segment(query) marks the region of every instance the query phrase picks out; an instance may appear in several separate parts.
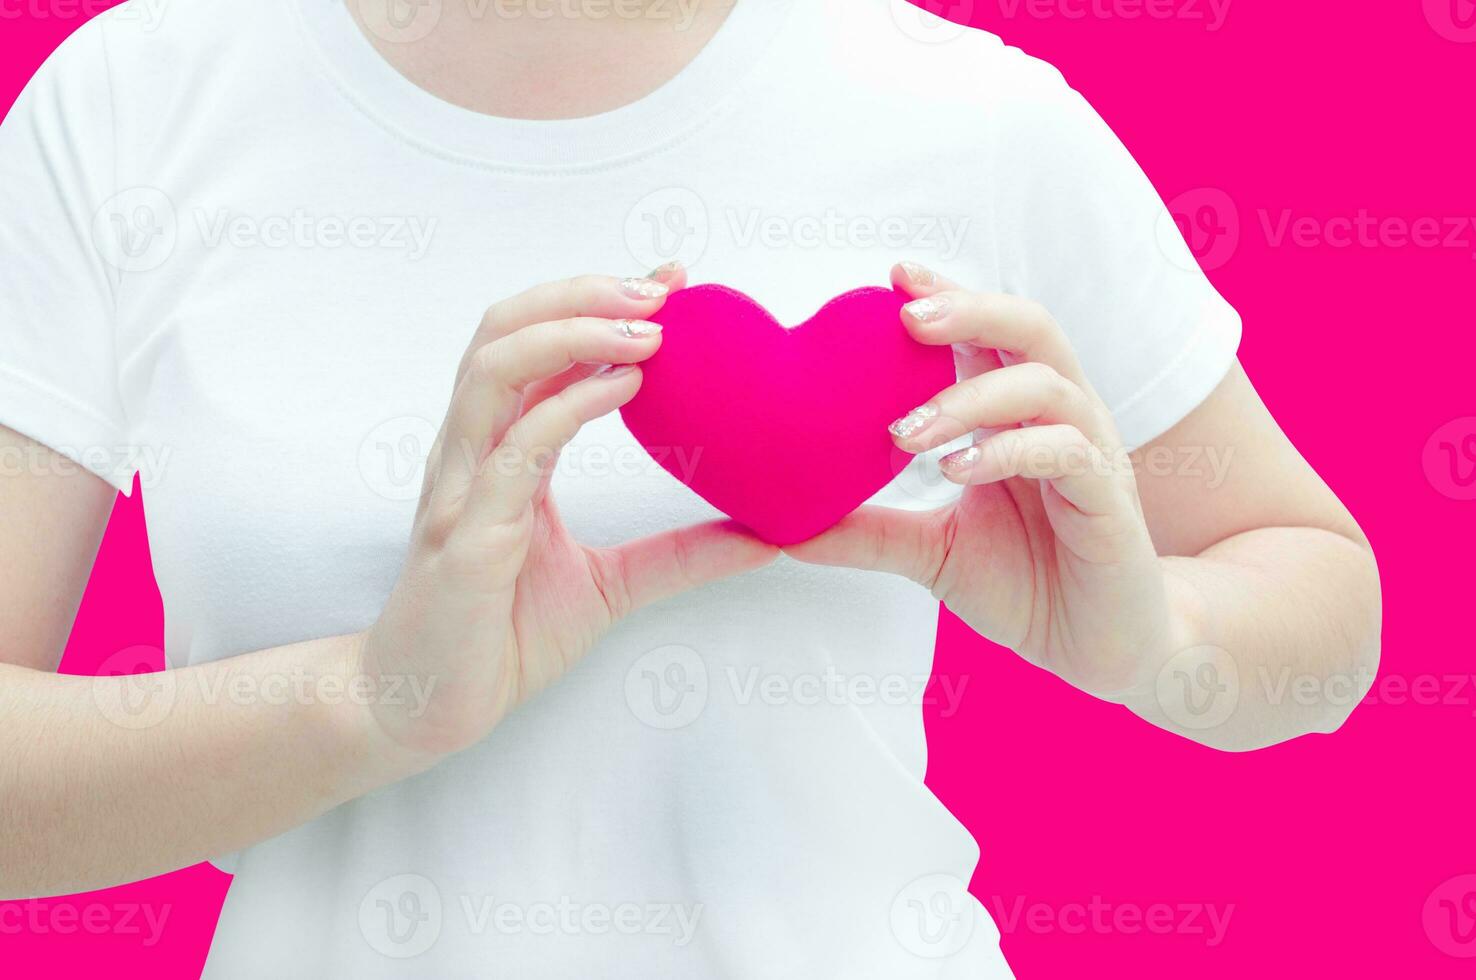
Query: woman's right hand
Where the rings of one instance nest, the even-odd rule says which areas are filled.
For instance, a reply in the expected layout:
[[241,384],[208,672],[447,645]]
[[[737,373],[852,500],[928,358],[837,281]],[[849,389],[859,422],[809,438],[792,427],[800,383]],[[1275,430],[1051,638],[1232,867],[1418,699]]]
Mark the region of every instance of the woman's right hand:
[[406,565],[380,619],[362,638],[359,669],[370,679],[417,680],[431,697],[413,710],[371,699],[377,725],[390,738],[427,762],[479,741],[515,707],[559,678],[619,619],[643,605],[722,577],[761,567],[778,552],[728,521],[695,526],[606,549],[587,548],[574,540],[561,522],[547,483],[559,452],[585,423],[615,410],[635,396],[641,384],[640,364],[660,348],[660,328],[645,319],[661,308],[669,291],[685,285],[685,271],[673,266],[640,280],[589,276],[539,286],[489,308],[459,368],[450,408],[429,460]]

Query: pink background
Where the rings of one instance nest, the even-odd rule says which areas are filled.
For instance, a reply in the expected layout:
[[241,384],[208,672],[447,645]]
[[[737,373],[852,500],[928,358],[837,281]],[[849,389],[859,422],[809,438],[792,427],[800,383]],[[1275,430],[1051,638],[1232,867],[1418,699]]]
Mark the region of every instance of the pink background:
[[[972,887],[1005,927],[1004,950],[1020,977],[1471,976],[1476,944],[1427,900],[1447,896],[1476,909],[1475,847],[1471,839],[1473,714],[1470,556],[1476,546],[1476,488],[1453,481],[1440,444],[1476,446],[1476,220],[1453,247],[1416,247],[1391,224],[1372,241],[1344,243],[1336,219],[1476,219],[1470,115],[1476,52],[1471,0],[1399,0],[1373,15],[1330,0],[1232,0],[1223,24],[1211,30],[1208,0],[934,0],[932,8],[987,29],[1057,65],[1109,121],[1190,228],[1220,227],[1225,235],[1194,234],[1199,257],[1247,323],[1242,358],[1283,426],[1358,517],[1377,548],[1385,585],[1386,623],[1381,684],[1341,732],[1247,755],[1220,755],[1174,738],[1082,696],[945,621],[937,671],[970,680],[960,711],[945,719],[933,708],[931,784],[981,841],[984,855]],[[0,904],[0,969],[9,976],[196,977],[230,879],[204,866],[122,888],[39,903]],[[86,674],[119,649],[161,643],[161,618],[138,501],[120,499],[62,668]],[[6,107],[44,57],[102,3],[17,0],[0,5],[0,94]],[[1186,930],[1155,936],[1132,924],[1158,903],[1234,906],[1223,943]],[[1096,898],[1128,917],[1096,925],[1072,912]],[[125,910],[141,905],[169,916],[158,941]],[[1296,240],[1272,235],[1286,212],[1313,220]],[[1033,911],[1010,928],[1004,918],[1019,903]]]

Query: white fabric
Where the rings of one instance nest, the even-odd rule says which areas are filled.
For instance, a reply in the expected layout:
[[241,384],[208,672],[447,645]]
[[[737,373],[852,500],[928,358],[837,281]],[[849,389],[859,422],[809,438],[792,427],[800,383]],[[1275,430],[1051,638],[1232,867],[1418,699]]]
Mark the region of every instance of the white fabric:
[[[882,282],[892,260],[916,258],[974,287],[1027,294],[1055,311],[1131,444],[1145,443],[1189,412],[1225,374],[1239,339],[1239,321],[1188,259],[1154,190],[1110,131],[1052,69],[979,32],[963,32],[885,0],[744,0],[696,62],[656,94],[603,117],[551,123],[485,118],[438,101],[394,73],[332,0],[126,5],[86,25],[41,69],[0,128],[0,421],[60,450],[125,491],[140,473],[172,664],[194,663],[370,626],[398,575],[412,518],[418,464],[443,413],[455,365],[485,305],[537,282],[587,271],[638,274],[661,259],[686,258],[696,281],[720,281],[747,291],[793,323],[844,289]],[[240,854],[207,969],[208,977],[1005,977],[993,922],[962,891],[977,861],[976,844],[924,786],[925,748],[917,692],[930,667],[938,609],[925,591],[894,577],[780,563],[643,612],[618,628],[563,682],[518,713],[476,749]],[[709,508],[642,456],[614,415],[589,427],[569,450],[554,487],[565,518],[582,540],[601,545],[712,516]],[[929,508],[952,494],[921,462],[878,496],[893,506]]]

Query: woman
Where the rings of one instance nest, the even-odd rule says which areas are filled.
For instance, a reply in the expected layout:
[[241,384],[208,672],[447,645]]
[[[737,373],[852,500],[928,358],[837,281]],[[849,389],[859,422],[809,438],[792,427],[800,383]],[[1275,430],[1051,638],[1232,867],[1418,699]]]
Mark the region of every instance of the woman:
[[[1286,441],[1234,361],[1240,321],[1188,259],[1155,192],[1110,131],[1054,71],[993,39],[883,1],[743,0],[735,4],[271,1],[250,11],[208,0],[186,7],[124,6],[86,25],[41,69],[0,129],[0,414],[9,466],[0,503],[12,528],[0,602],[10,630],[0,671],[1,771],[0,896],[64,893],[139,878],[209,858],[234,871],[207,976],[1005,977],[994,925],[965,891],[977,847],[922,784],[926,752],[917,698],[880,695],[928,674],[940,600],[984,636],[1155,725],[1218,748],[1241,751],[1340,726],[1345,709],[1280,697],[1257,677],[1362,677],[1378,659],[1379,592],[1374,559],[1355,522]],[[902,323],[920,343],[953,347],[960,380],[892,426],[898,449],[919,457],[863,511],[783,554],[719,516],[637,450],[614,410],[634,397],[662,336],[650,319],[695,274],[745,290],[792,324],[841,291],[875,282],[896,253],[891,282],[912,297]],[[171,668],[151,686],[52,675],[113,498],[138,475],[143,485]],[[632,259],[670,262],[645,278],[621,278]],[[827,446],[816,444],[814,480],[825,480]]]

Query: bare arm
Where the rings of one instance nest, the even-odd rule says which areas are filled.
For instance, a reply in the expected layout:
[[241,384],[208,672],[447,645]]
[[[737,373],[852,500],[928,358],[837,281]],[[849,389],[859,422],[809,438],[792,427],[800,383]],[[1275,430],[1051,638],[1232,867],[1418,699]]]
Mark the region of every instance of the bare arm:
[[[0,619],[17,627],[7,638],[0,678],[0,818],[7,830],[0,838],[0,897],[72,891],[157,873],[227,852],[311,818],[341,802],[412,771],[413,756],[383,743],[368,713],[345,700],[330,704],[319,698],[277,707],[259,702],[225,708],[208,703],[226,676],[246,674],[262,683],[296,668],[348,678],[355,668],[357,639],[339,638],[257,653],[144,679],[53,675],[115,495],[108,484],[8,429],[0,429],[0,449],[9,457],[53,462],[0,478],[0,510],[17,533],[7,538],[8,560],[0,564]],[[128,698],[134,711],[119,711]]]
[[1369,543],[1350,514],[1285,437],[1238,364],[1210,398],[1172,430],[1135,454],[1139,493],[1150,532],[1165,565],[1179,633],[1151,688],[1123,700],[1135,713],[1158,725],[1223,749],[1256,748],[1309,732],[1331,732],[1341,725],[1371,683],[1379,661],[1381,605],[1378,569]]
[[1120,703],[1156,725],[1212,747],[1241,751],[1339,727],[1365,690],[1378,663],[1381,605],[1377,568],[1368,543],[1350,515],[1281,432],[1236,363],[1211,395],[1175,428],[1129,459],[1109,410],[1094,392],[1067,336],[1047,310],[1022,297],[966,291],[917,266],[898,265],[892,281],[919,298],[904,308],[903,323],[920,343],[957,345],[961,380],[894,424],[893,439],[906,452],[926,452],[972,433],[976,444],[941,458],[942,473],[965,488],[958,503],[927,514],[865,507],[822,536],[789,550],[803,560],[893,571],[921,582],[978,632],[1094,696]]

